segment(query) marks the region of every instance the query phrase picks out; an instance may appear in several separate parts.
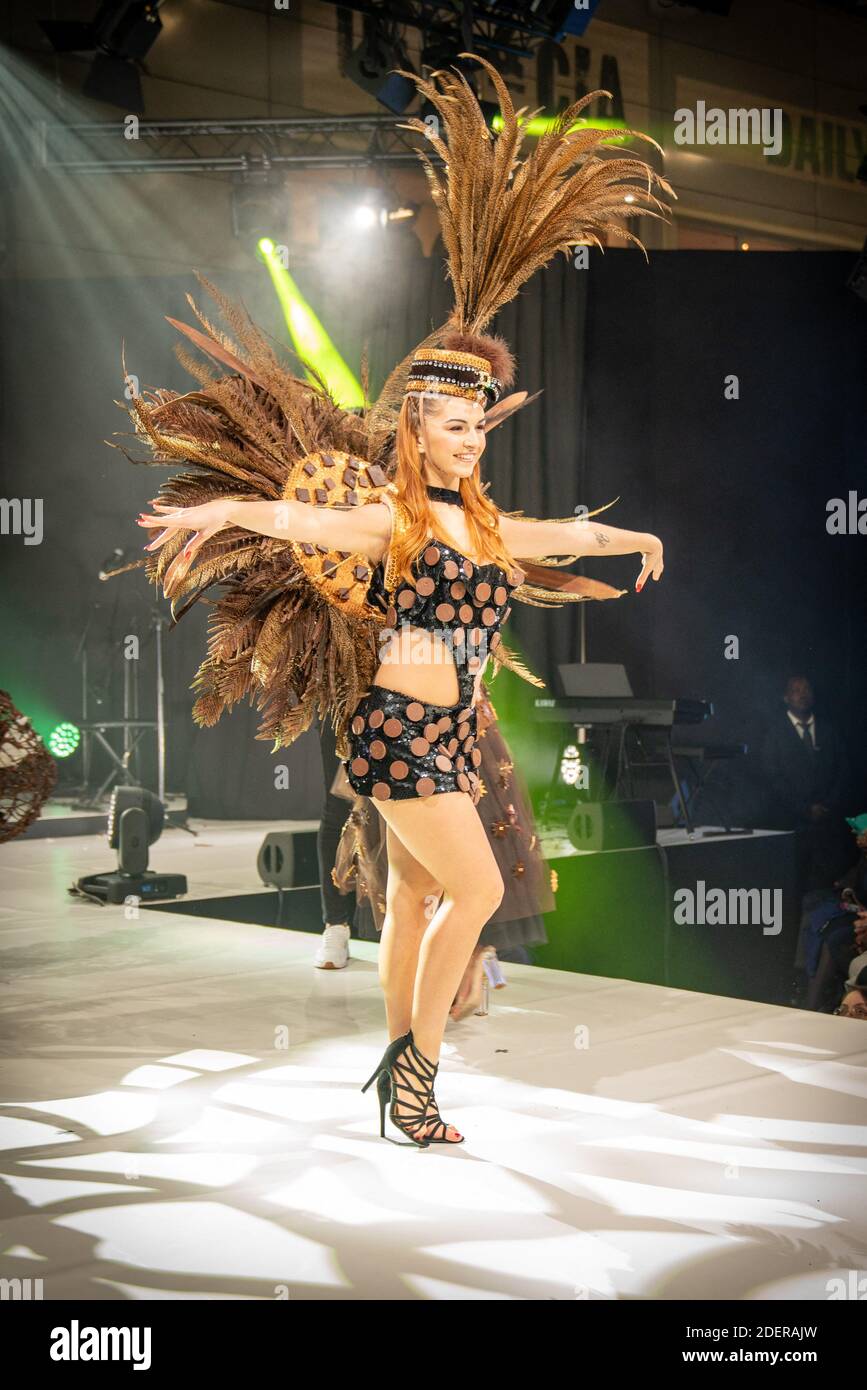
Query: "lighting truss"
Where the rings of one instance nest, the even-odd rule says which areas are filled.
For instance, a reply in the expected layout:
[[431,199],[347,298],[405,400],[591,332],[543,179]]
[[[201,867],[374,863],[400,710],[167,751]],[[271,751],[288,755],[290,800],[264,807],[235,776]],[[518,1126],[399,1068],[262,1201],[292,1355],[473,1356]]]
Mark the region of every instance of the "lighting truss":
[[[285,167],[322,168],[329,167],[418,166],[419,137],[412,131],[400,129],[394,115],[378,115],[268,119],[252,118],[138,121],[136,139],[128,139],[128,122],[40,123],[36,133],[36,156],[40,167],[70,173],[139,174],[157,172],[240,172]],[[433,149],[428,150],[433,162],[438,162]]]

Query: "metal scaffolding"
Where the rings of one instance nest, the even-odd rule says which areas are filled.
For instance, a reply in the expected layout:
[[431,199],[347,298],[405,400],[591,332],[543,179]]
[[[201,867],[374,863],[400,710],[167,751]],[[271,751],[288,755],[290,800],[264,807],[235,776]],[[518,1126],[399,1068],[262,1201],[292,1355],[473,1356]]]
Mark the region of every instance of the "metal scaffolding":
[[179,120],[147,120],[130,117],[118,122],[40,123],[35,132],[37,161],[42,168],[71,173],[94,174],[190,173],[195,172],[242,173],[287,167],[334,168],[370,167],[376,165],[417,166],[418,136],[398,124],[406,118],[389,115],[361,115],[340,117],[250,118]]

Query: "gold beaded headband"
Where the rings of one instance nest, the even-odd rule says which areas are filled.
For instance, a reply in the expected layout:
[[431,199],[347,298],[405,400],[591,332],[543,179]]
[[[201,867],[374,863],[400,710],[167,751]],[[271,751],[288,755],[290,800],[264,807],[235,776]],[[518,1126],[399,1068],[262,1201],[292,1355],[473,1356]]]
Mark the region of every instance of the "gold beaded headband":
[[404,394],[431,393],[464,398],[486,406],[494,405],[502,394],[502,382],[492,374],[490,361],[480,356],[455,350],[429,349],[413,360]]

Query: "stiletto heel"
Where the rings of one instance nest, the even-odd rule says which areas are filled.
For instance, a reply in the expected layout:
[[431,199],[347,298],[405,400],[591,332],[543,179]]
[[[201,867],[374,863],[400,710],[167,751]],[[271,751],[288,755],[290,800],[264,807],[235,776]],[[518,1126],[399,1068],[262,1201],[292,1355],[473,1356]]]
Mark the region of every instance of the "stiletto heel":
[[380,1135],[385,1139],[385,1115],[386,1109],[391,1099],[391,1080],[389,1071],[382,1071],[377,1078],[377,1088],[380,1110]]
[[[419,1147],[426,1147],[432,1142],[443,1142],[441,1138],[429,1139],[423,1132],[432,1125],[445,1125],[439,1117],[428,1119],[427,1114],[433,1091],[433,1085],[439,1066],[423,1055],[416,1046],[411,1031],[390,1043],[376,1069],[361,1089],[364,1093],[376,1078],[380,1111],[380,1134],[391,1142],[398,1143],[385,1134],[385,1111],[388,1104],[390,1122]],[[408,1100],[399,1099],[397,1092],[401,1089],[408,1093]],[[423,1083],[417,1090],[408,1078]],[[396,1106],[401,1106],[402,1114],[396,1114]]]

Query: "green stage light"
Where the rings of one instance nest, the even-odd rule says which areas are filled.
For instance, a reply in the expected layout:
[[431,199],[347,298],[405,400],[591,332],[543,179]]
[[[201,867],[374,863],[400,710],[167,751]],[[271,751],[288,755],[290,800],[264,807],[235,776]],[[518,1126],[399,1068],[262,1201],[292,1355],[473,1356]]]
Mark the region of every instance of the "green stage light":
[[[281,262],[274,243],[269,237],[259,239],[257,247],[268,269],[294,345],[299,357],[319,372],[336,402],[345,409],[364,406],[364,397],[360,383],[337,351],[324,328],[301,294],[291,275]],[[308,378],[313,380],[312,374],[307,372]]]
[[[579,117],[568,129],[572,131],[593,128],[603,133],[607,130],[615,131],[623,129],[624,122],[605,117],[589,118]],[[521,123],[523,130],[531,136],[540,136],[548,133],[554,128],[557,118],[548,116],[537,116]],[[498,133],[503,129],[503,117],[498,114],[492,119],[491,128]],[[622,144],[628,136],[610,136],[608,144]]]
[[69,756],[77,749],[81,737],[79,728],[70,722],[62,722],[53,729],[48,738],[48,747],[53,756],[60,758]]

